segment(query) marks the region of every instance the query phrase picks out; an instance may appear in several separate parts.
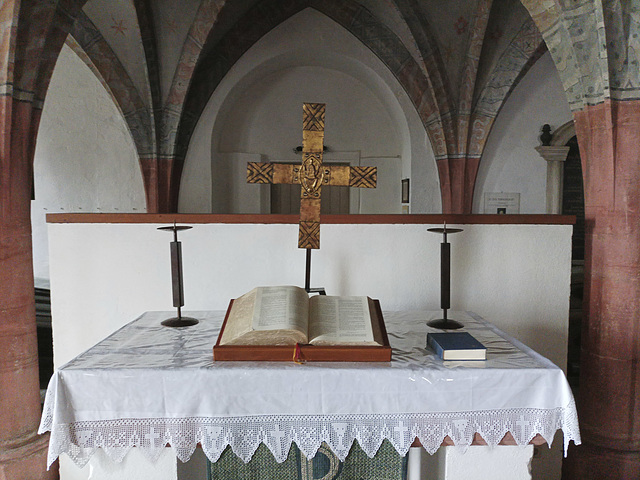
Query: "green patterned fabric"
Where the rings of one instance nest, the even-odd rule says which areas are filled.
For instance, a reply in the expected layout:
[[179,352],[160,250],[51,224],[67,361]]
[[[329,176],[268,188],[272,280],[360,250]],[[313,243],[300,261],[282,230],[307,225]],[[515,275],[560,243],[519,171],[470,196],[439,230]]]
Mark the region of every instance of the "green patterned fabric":
[[233,453],[230,447],[226,448],[217,462],[208,462],[208,479],[213,480],[406,480],[407,459],[400,456],[386,439],[374,457],[370,459],[355,441],[344,463],[340,461],[324,442],[313,459],[307,459],[293,443],[287,458],[282,464],[277,463],[268,448],[261,443],[250,461],[246,464]]

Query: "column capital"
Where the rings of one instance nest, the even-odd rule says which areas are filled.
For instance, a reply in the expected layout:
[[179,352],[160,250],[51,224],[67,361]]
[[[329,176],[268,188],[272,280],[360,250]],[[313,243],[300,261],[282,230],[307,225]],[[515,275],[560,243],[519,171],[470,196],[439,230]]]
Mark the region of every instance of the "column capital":
[[550,145],[548,146],[542,145],[535,148],[536,150],[542,158],[548,162],[564,162],[566,159],[569,152],[570,148],[569,146],[560,146]]

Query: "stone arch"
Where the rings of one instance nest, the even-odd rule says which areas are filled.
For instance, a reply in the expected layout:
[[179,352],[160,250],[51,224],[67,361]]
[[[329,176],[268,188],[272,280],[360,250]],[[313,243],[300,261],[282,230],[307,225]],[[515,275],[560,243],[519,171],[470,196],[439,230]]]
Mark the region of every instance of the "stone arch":
[[176,148],[176,131],[183,109],[185,96],[196,64],[209,34],[217,22],[218,15],[225,5],[224,1],[203,0],[200,4],[182,49],[165,105],[162,104],[157,47],[150,2],[146,0],[134,0],[137,21],[144,50],[144,60],[147,73],[147,89],[139,91],[116,55],[89,18],[81,11],[71,32],[76,44],[68,42],[96,75],[111,95],[126,121],[136,146],[143,175],[148,212],[175,210],[167,199],[172,186],[171,172],[174,164],[172,156]]
[[473,108],[471,117],[472,131],[469,141],[468,151],[470,155],[481,156],[493,123],[500,110],[519,81],[546,50],[543,39],[532,20],[523,24],[501,56],[489,80],[481,92]]
[[157,185],[149,181],[148,163],[146,159],[155,158],[156,147],[155,128],[150,110],[146,106],[136,86],[120,61],[100,32],[84,12],[79,12],[70,34],[70,38],[67,42],[93,72],[109,94],[125,120],[137,150],[141,170],[143,174],[147,206],[153,205],[158,194]]
[[[188,165],[182,180],[192,190],[196,181],[200,186],[197,190],[200,194],[211,187],[211,181],[202,177],[203,168],[215,168],[215,157],[219,155],[220,136],[235,99],[261,79],[290,69],[320,67],[344,74],[358,81],[373,94],[390,114],[401,138],[401,154],[404,174],[415,178],[415,191],[421,192],[424,205],[416,204],[420,211],[438,211],[440,201],[435,163],[433,153],[429,151],[429,142],[425,142],[426,134],[422,123],[413,105],[391,72],[366,48],[331,19],[311,7],[286,20],[278,27],[287,31],[286,22],[295,22],[295,28],[304,29],[306,25],[318,25],[325,37],[341,38],[332,48],[325,48],[321,45],[313,49],[314,42],[297,44],[293,41],[270,42],[267,36],[234,64],[234,70],[220,82],[206,105],[206,111],[200,116],[201,121],[187,156]],[[195,196],[185,189],[180,196],[181,211],[193,211],[197,204]],[[214,155],[214,164],[202,165],[202,155]],[[429,165],[414,166],[410,162],[410,158],[422,160],[412,162]],[[296,106],[291,106],[292,115],[296,115]],[[229,175],[229,171],[222,168],[222,174]],[[209,139],[206,145],[203,137],[208,135]],[[332,29],[336,29],[335,34],[326,33]],[[297,122],[293,128],[295,133],[298,127]],[[423,158],[433,159],[424,163]],[[300,32],[290,33],[296,37]],[[212,202],[216,204],[216,193]]]
[[560,126],[555,129],[552,133],[552,139],[550,144],[556,146],[565,146],[572,138],[576,136],[576,132],[575,125],[573,119]]
[[175,165],[172,175],[172,204],[177,205],[179,184],[187,148],[196,125],[207,102],[224,77],[243,54],[270,30],[306,7],[314,8],[345,28],[379,57],[397,79],[410,98],[425,128],[435,155],[446,155],[446,137],[436,100],[437,94],[430,81],[397,36],[381,23],[364,7],[350,0],[344,1],[291,0],[284,5],[278,0],[263,0],[246,13],[236,24],[198,63],[184,103],[183,111],[177,131],[175,145]]

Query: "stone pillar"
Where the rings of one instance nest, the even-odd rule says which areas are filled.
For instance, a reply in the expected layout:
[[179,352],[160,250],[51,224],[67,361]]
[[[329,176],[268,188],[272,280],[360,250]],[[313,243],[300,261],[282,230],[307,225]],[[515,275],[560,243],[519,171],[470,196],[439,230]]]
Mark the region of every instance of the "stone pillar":
[[580,383],[578,409],[583,445],[573,448],[565,468],[571,479],[594,480],[603,478],[621,480],[640,478],[640,156],[637,149],[640,144],[640,101],[607,101],[601,104],[587,107],[574,115],[584,171],[586,228],[584,316],[582,325]]
[[8,96],[0,97],[0,124],[4,133],[0,139],[0,172],[4,172],[0,180],[0,420],[0,480],[37,480],[55,478],[56,471],[46,472],[46,458],[49,436],[38,436],[37,431],[40,419],[40,403],[31,238],[30,205],[32,187],[30,145],[27,135],[34,114],[31,103],[17,101]]
[[479,166],[480,158],[472,158],[466,155],[461,155],[458,157],[453,156],[437,160],[436,164],[438,169],[441,189],[442,205],[442,213],[447,214],[470,214],[472,210],[473,196],[476,178]]
[[571,147],[566,146],[559,146],[543,145],[535,148],[543,159],[547,161],[546,203],[546,214],[562,214],[562,196],[564,163]]

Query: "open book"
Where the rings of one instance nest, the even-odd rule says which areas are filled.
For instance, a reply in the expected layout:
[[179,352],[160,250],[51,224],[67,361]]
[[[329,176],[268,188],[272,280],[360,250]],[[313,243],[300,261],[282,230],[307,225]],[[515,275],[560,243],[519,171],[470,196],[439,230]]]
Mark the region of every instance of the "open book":
[[[293,286],[276,286],[272,287],[259,287],[232,301],[214,352],[214,360],[229,360],[261,359],[270,360],[292,360],[292,348],[301,345],[308,349],[313,346],[316,353],[323,350],[318,347],[329,347],[334,354],[350,352],[352,347],[389,347],[378,302],[365,297],[309,296],[304,289]],[[225,352],[251,352],[251,358],[226,358]],[[232,346],[265,346],[271,349],[232,350]],[[278,359],[267,353],[283,352]],[[335,360],[348,360],[359,361],[352,358],[335,358]],[[377,357],[370,361],[381,361]],[[261,356],[260,351],[266,352]]]

